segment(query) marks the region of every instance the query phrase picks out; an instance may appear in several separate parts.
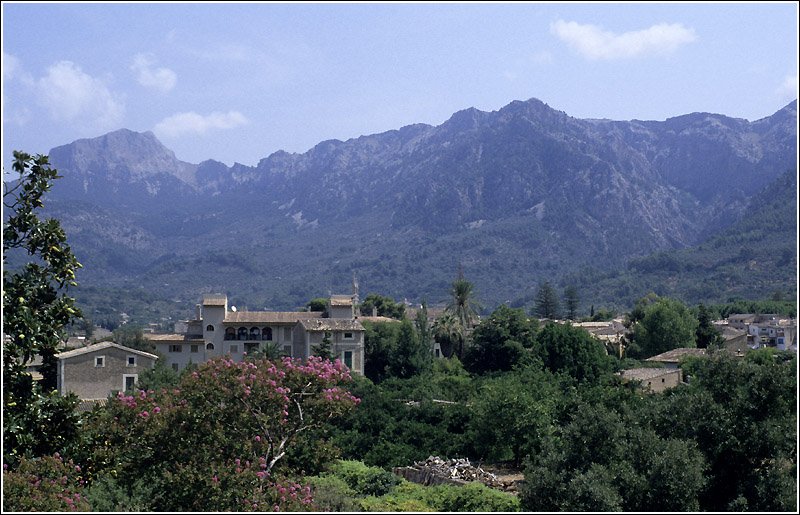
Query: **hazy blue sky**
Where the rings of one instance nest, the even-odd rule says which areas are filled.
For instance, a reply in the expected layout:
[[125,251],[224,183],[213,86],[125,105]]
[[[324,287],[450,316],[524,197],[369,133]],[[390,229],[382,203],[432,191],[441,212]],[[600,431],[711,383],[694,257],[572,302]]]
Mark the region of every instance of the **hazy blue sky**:
[[304,152],[326,138],[343,140],[419,122],[438,125],[463,108],[496,111],[512,101],[534,97],[576,118],[660,120],[700,110],[753,120],[769,116],[798,96],[798,11],[796,3],[727,3],[605,4],[601,3],[423,4],[188,4],[28,4],[2,3],[3,165],[8,170],[12,148],[38,154],[80,138],[95,137],[119,128],[152,132],[181,159],[194,163],[209,159],[253,165],[276,150]]

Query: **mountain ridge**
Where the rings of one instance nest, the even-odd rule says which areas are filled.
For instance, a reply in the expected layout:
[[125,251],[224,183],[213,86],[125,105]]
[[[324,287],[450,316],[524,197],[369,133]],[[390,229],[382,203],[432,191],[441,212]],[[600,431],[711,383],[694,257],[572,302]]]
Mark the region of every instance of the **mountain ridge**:
[[[413,124],[376,134],[321,142],[304,153],[273,152],[253,166],[206,160],[194,165],[179,160],[151,134],[122,130],[52,149],[51,161],[61,174],[49,197],[76,236],[75,252],[86,252],[84,281],[91,285],[147,282],[164,293],[166,281],[186,300],[210,283],[234,290],[248,281],[241,273],[221,281],[202,255],[228,255],[273,278],[244,288],[263,305],[294,306],[305,295],[319,296],[318,286],[342,289],[356,271],[383,293],[412,299],[444,293],[459,261],[491,304],[504,301],[503,289],[525,289],[546,277],[558,280],[584,265],[617,268],[651,253],[697,246],[743,218],[754,195],[796,165],[796,99],[772,115],[752,122],[711,113],[692,113],[659,121],[576,119],[536,99],[512,102],[497,111],[486,112],[471,108],[458,111],[440,125]],[[169,266],[198,271],[193,285],[175,286]],[[73,207],[77,201],[96,206],[115,224],[94,222],[81,229],[80,220],[91,220],[91,207]],[[102,241],[112,241],[118,267],[103,248]],[[93,261],[102,272],[90,273]]]

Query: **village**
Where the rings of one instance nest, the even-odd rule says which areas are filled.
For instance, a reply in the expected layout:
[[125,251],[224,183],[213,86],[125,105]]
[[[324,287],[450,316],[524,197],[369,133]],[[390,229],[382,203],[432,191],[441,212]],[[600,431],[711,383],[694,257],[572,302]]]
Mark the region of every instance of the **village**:
[[[158,332],[155,323],[144,330],[144,337],[154,347],[154,353],[127,347],[114,342],[107,331],[97,330],[93,339],[75,335],[64,341],[58,358],[58,391],[63,395],[73,393],[80,398],[85,410],[109,397],[135,388],[140,374],[153,368],[159,359],[176,372],[221,356],[228,356],[236,362],[271,347],[278,355],[305,360],[313,354],[313,348],[329,338],[333,354],[354,374],[364,375],[365,351],[365,323],[398,323],[396,319],[377,315],[376,309],[368,317],[359,313],[357,291],[351,295],[330,295],[325,311],[243,311],[229,305],[227,295],[207,293],[195,307],[195,318],[175,323],[172,333]],[[751,350],[766,348],[797,352],[796,319],[772,314],[732,314],[726,319],[712,322],[725,341],[719,350],[741,358]],[[619,375],[626,381],[638,381],[643,389],[657,393],[687,381],[679,367],[684,357],[704,357],[709,350],[691,347],[681,347],[647,358],[642,366],[619,371]],[[554,321],[583,329],[603,344],[608,354],[623,358],[625,350],[627,329],[622,317],[606,321]],[[40,378],[41,357],[27,364],[34,381]],[[430,351],[433,358],[444,358],[440,344],[434,340]],[[444,309],[430,309],[427,314],[432,325]],[[409,313],[415,313],[415,307],[409,307]]]

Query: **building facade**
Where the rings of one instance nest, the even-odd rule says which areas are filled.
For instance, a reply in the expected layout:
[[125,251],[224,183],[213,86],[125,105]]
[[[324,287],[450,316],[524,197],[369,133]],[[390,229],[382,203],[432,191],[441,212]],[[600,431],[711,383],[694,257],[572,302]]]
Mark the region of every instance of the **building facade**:
[[308,312],[238,311],[235,307],[229,306],[226,294],[203,295],[201,304],[197,305],[195,318],[178,325],[176,332],[171,334],[145,334],[173,370],[180,371],[191,363],[198,364],[222,355],[229,356],[236,361],[241,361],[246,355],[265,350],[269,346],[286,356],[305,359],[314,354],[314,347],[322,343],[326,335],[330,341],[333,356],[341,360],[353,373],[364,374],[364,328],[355,316],[353,296],[331,295],[326,312]]
[[130,348],[111,342],[102,342],[58,354],[58,371],[57,386],[60,394],[65,395],[70,392],[75,393],[81,400],[104,400],[110,395],[132,389],[138,381],[140,374],[153,368],[158,357],[153,354]]

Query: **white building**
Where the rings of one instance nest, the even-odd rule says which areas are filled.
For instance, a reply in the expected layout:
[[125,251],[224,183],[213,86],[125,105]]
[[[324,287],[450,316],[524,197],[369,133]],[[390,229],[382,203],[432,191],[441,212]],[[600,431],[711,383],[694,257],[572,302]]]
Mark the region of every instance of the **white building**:
[[229,308],[226,294],[203,295],[202,303],[197,305],[195,319],[176,324],[176,334],[145,334],[163,356],[167,364],[177,371],[181,370],[191,363],[198,364],[219,356],[227,355],[239,362],[245,355],[264,349],[267,345],[277,348],[283,355],[306,359],[314,353],[313,348],[321,343],[327,334],[330,341],[333,355],[341,360],[353,373],[364,374],[364,328],[355,316],[353,296],[331,296],[326,312],[306,312],[238,311]]

